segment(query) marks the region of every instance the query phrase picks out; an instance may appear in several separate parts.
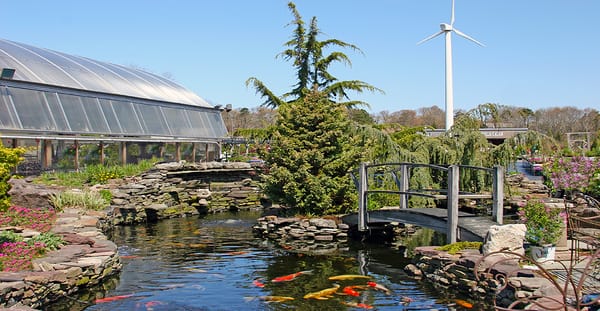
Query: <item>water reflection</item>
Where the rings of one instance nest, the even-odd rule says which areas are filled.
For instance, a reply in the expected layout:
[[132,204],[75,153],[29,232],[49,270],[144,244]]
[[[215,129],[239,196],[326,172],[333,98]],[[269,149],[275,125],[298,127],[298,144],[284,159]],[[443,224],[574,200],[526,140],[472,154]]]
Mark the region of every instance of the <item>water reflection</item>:
[[[118,245],[124,266],[119,278],[105,284],[112,287],[82,294],[49,307],[45,310],[346,310],[355,310],[371,306],[378,310],[454,310],[461,309],[450,301],[437,298],[438,292],[432,291],[407,277],[402,268],[409,261],[401,251],[386,246],[349,244],[347,249],[338,249],[326,254],[301,253],[283,249],[265,240],[256,239],[250,229],[259,215],[255,212],[242,212],[234,214],[220,214],[199,218],[170,219],[146,226],[116,227],[111,239]],[[327,299],[304,299],[306,294],[336,287],[339,289]],[[328,280],[330,276],[354,274],[370,275],[371,279]],[[273,282],[274,279],[304,270],[290,281]],[[390,289],[391,294],[368,286],[368,280]],[[342,295],[343,288],[349,286],[356,290],[358,296]]]

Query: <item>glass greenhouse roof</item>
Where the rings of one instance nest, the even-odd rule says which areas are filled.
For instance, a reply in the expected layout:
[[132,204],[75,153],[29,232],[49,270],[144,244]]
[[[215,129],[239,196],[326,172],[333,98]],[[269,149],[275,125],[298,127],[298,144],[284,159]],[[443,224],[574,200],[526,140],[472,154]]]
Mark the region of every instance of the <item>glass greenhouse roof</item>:
[[0,68],[4,69],[0,82],[0,136],[8,131],[35,134],[91,134],[115,136],[152,136],[178,138],[202,141],[218,139],[228,135],[220,111],[192,92],[164,78],[139,70],[80,57],[0,39]]

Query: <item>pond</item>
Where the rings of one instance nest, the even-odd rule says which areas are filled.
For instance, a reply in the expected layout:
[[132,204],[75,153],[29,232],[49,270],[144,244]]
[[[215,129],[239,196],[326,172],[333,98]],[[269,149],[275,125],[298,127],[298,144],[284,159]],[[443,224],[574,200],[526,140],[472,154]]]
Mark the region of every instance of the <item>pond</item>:
[[[46,308],[45,310],[287,310],[356,310],[365,309],[388,310],[493,310],[470,300],[471,306],[448,293],[442,293],[412,279],[404,273],[403,268],[410,261],[396,247],[350,242],[347,248],[324,254],[298,253],[253,236],[252,227],[260,213],[252,211],[209,215],[202,217],[163,220],[154,224],[116,227],[111,238],[118,245],[124,268],[119,275],[93,291],[83,292]],[[337,287],[336,293],[322,299],[304,299],[305,295]],[[357,278],[330,280],[330,276],[367,274],[371,279]]]

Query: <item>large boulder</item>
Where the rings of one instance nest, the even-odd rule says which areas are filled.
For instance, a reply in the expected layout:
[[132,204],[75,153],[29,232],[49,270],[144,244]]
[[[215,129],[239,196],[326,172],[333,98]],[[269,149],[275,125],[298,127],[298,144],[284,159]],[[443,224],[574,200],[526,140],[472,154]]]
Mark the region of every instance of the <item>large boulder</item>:
[[32,183],[30,179],[13,179],[8,180],[12,187],[8,194],[11,199],[11,204],[31,208],[53,208],[50,201],[50,196],[59,192],[58,190],[49,188],[46,186]]
[[487,234],[482,249],[483,256],[489,255],[491,253],[499,251],[507,251],[505,252],[494,256],[511,259],[517,259],[520,257],[509,253],[515,253],[523,256],[525,252],[523,245],[524,237],[525,239],[526,228],[525,224],[509,224],[505,225],[499,225],[491,226]]

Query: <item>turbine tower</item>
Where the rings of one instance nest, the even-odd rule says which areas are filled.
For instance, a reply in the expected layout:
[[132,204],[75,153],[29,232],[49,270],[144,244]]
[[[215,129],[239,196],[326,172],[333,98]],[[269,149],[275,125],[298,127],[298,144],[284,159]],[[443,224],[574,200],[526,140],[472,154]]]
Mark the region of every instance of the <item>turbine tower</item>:
[[482,43],[454,28],[454,0],[452,0],[451,19],[449,24],[444,23],[440,24],[440,31],[418,42],[417,45],[421,44],[443,34],[445,35],[445,111],[446,115],[445,120],[445,128],[447,132],[454,124],[453,99],[453,85],[452,58],[451,35],[452,32],[481,46],[485,46]]

